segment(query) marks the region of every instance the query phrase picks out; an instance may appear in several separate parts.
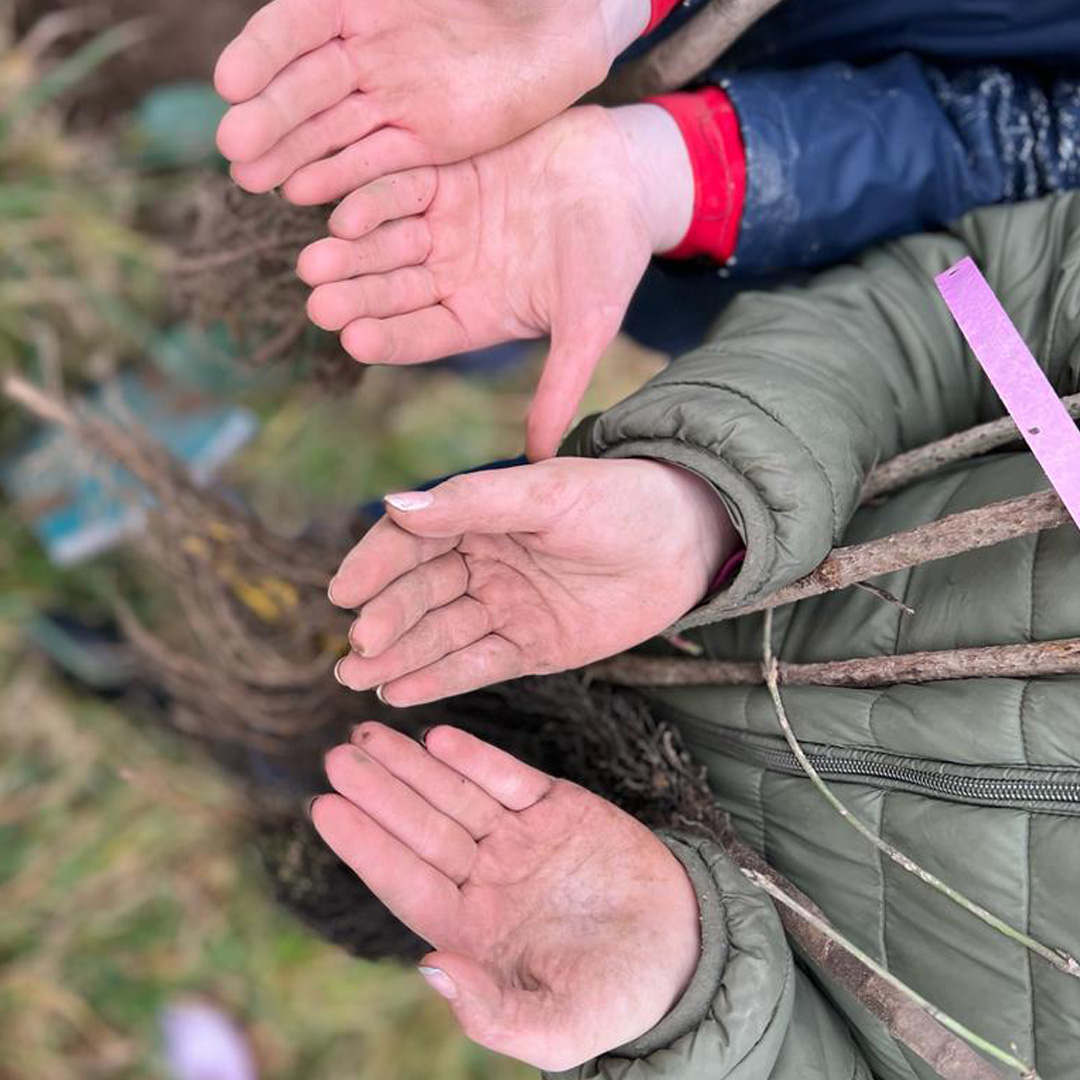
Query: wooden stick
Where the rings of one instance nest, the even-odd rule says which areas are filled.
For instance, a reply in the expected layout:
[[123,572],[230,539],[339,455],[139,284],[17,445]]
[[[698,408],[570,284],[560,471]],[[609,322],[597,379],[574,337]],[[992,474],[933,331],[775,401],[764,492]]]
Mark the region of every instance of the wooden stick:
[[[897,456],[882,464],[872,472],[866,483],[863,494],[864,503],[902,488],[947,466],[988,452],[1011,443],[1020,438],[1017,426],[1010,416],[964,431]],[[1062,398],[1065,408],[1073,418],[1080,418],[1080,393]]]
[[[943,1080],[1000,1080],[1001,1074],[963,1040],[971,1036],[974,1043],[982,1040],[971,1031],[956,1032],[954,1021],[897,979],[840,934],[817,905],[738,836],[728,814],[722,814],[717,821],[697,826],[717,841],[746,877],[773,898],[786,933],[801,953],[876,1017],[895,1039],[929,1064]],[[1037,1080],[1035,1073],[1030,1072],[1023,1080]]]
[[[793,918],[801,921],[799,938],[812,941],[812,949],[803,948],[817,965],[831,974],[837,973],[846,989],[857,971],[858,987],[850,991],[867,1009],[887,1026],[891,1034],[917,1052],[944,1080],[970,1080],[998,1078],[1000,1074],[974,1052],[974,1047],[1016,1072],[1022,1080],[1040,1080],[1035,1069],[1026,1062],[974,1032],[918,994],[813,912],[808,910],[764,874],[743,869],[744,876],[779,904],[779,912],[786,929]],[[957,1043],[964,1039],[970,1046]]]
[[[778,663],[780,685],[792,686],[803,685],[864,688],[988,677],[1017,678],[1080,674],[1080,637],[1033,643],[930,651],[818,663]],[[624,687],[646,687],[712,685],[745,686],[766,685],[760,663],[674,657],[654,657],[624,654],[586,668],[590,677]]]
[[712,0],[692,20],[659,43],[644,56],[615,68],[607,80],[584,100],[609,107],[637,102],[647,97],[682,89],[699,77],[720,57],[756,22],[777,4],[780,0]]
[[793,730],[783,702],[778,679],[778,664],[772,650],[773,612],[768,611],[763,622],[764,652],[763,675],[784,737],[804,772],[825,799],[841,818],[894,863],[1004,936],[1022,945],[1067,975],[1080,979],[1080,964],[1070,954],[1052,948],[978,904],[936,875],[926,869],[875,831],[854,814],[822,778],[803,749]]
[[1072,524],[1069,514],[1054,491],[1045,491],[958,513],[910,530],[858,545],[837,548],[809,575],[777,591],[760,602],[717,614],[725,618],[766,610],[843,588],[876,576],[924,564],[1033,533]]

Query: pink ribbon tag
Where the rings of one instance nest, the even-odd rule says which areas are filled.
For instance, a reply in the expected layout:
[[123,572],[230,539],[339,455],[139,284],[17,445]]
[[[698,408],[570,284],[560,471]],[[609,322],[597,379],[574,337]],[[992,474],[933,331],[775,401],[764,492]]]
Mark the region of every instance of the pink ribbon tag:
[[967,257],[935,279],[940,292],[963,335],[1031,450],[1075,522],[1080,528],[1080,431],[985,279],[971,258]]

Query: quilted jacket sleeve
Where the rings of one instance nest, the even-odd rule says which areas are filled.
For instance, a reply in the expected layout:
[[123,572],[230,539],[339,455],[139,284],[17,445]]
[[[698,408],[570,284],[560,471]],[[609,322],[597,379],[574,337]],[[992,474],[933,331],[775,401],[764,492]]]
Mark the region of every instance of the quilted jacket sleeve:
[[751,885],[715,843],[673,833],[660,835],[686,868],[698,894],[702,923],[702,955],[696,972],[682,999],[659,1025],[640,1039],[568,1073],[548,1074],[549,1080],[785,1080],[870,1080],[870,1074],[845,1025],[794,963],[781,924],[769,898]]
[[977,261],[1060,393],[1074,392],[1080,382],[1080,196],[1066,195],[1011,207],[990,208],[967,216],[951,232],[910,238],[873,250],[855,264],[824,273],[805,286],[740,296],[724,313],[709,344],[677,361],[627,399],[581,427],[572,437],[568,451],[599,456],[656,458],[691,469],[712,483],[725,501],[748,547],[745,565],[727,589],[683,620],[682,627],[707,624],[809,572],[839,542],[859,502],[864,480],[877,461],[1003,413],[1002,406],[966,346],[936,290],[933,277],[968,253]]

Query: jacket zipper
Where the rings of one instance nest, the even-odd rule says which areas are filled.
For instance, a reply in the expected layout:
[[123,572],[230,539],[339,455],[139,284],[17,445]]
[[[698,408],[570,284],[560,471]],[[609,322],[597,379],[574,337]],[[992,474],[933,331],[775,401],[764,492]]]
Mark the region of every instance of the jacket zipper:
[[[803,742],[803,748],[813,767],[826,779],[857,782],[965,803],[1060,811],[1080,815],[1080,770],[1056,770],[1026,766],[965,766],[946,762],[920,761],[873,750],[857,750]],[[795,776],[806,776],[801,764],[779,736],[775,738],[719,727],[682,714],[678,724],[691,744],[697,743],[725,755],[774,772]]]

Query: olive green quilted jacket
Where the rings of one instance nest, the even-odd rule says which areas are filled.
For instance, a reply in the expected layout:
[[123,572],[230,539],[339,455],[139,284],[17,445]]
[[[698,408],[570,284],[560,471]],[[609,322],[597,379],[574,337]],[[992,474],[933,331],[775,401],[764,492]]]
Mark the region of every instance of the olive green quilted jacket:
[[[708,479],[727,503],[747,543],[747,562],[730,588],[684,620],[712,657],[761,659],[761,618],[724,619],[726,613],[804,575],[836,544],[869,540],[996,500],[1044,489],[1048,483],[1031,457],[1013,448],[938,474],[877,505],[858,509],[861,486],[875,462],[1004,413],[936,293],[933,276],[969,253],[980,265],[1061,395],[1080,390],[1080,194],[971,214],[949,232],[895,242],[797,288],[744,295],[727,309],[711,341],[575,434],[575,451],[612,457],[645,456],[680,464]],[[879,689],[789,688],[784,694],[794,729],[836,791],[873,829],[989,909],[1049,944],[1080,953],[1080,677],[981,679]],[[794,765],[764,689],[709,687],[656,692],[657,710],[677,722],[744,837],[819,904],[841,931],[940,1007],[1036,1066],[1043,1080],[1080,1078],[1080,984],[975,920],[884,859],[832,811]],[[635,1080],[928,1080],[935,1075],[820,973],[794,960],[774,911],[715,846],[668,838],[699,888],[704,932],[702,962],[685,996],[654,1032],[567,1075]],[[913,617],[859,589],[833,594],[778,611],[775,638],[781,659],[806,662],[1080,636],[1080,535],[1072,525],[877,579],[916,611]]]

